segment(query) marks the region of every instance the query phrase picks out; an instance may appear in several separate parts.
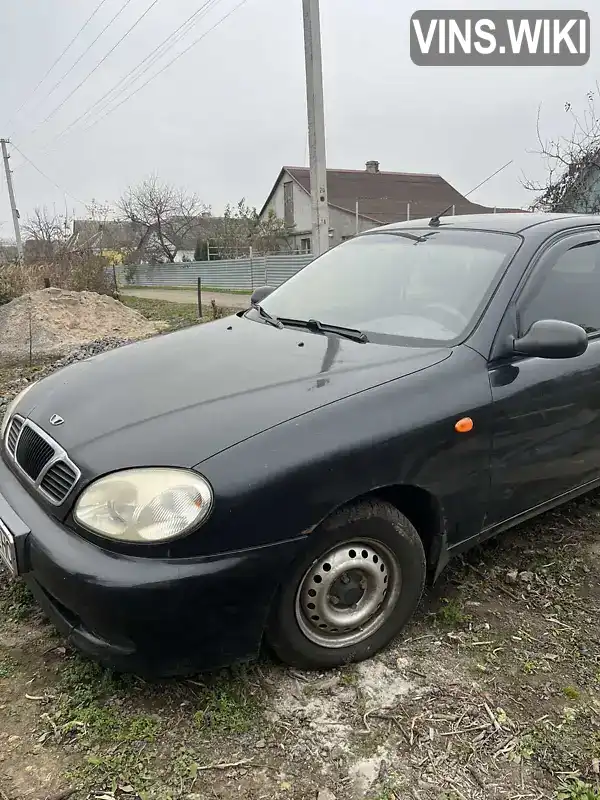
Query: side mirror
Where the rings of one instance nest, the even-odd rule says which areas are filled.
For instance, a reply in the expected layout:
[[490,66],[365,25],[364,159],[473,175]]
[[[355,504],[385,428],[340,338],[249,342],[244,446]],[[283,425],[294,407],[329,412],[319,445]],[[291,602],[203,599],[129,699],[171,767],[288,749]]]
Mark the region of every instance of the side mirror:
[[586,331],[580,326],[569,322],[557,320],[540,320],[533,323],[528,332],[523,336],[514,340],[513,345],[514,352],[521,355],[550,359],[562,359],[580,356],[587,350],[588,340]]
[[256,288],[253,292],[250,299],[252,305],[260,304],[266,297],[274,291],[274,287],[266,286]]

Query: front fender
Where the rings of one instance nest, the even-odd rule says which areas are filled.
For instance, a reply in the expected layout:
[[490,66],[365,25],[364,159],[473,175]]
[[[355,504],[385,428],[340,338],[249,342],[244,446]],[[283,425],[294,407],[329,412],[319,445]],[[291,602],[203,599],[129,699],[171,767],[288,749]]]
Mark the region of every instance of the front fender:
[[[305,535],[330,513],[352,499],[385,487],[403,485],[419,487],[435,497],[444,511],[448,547],[480,531],[490,490],[491,396],[484,359],[465,346],[441,364],[331,404],[270,429],[200,463],[196,468],[210,480],[215,492],[215,504],[210,523],[186,544],[198,552],[218,552],[266,544]],[[466,415],[474,419],[474,430],[467,434],[456,433],[455,422]]]

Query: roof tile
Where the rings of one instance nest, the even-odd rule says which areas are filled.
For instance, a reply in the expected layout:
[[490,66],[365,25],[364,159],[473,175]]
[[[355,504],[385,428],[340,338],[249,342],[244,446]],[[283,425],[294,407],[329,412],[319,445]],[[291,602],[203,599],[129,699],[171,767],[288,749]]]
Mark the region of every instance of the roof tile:
[[[327,169],[328,198],[330,205],[355,213],[357,199],[360,215],[384,224],[407,219],[407,204],[410,203],[410,216],[419,218],[432,216],[451,206],[455,206],[455,214],[493,213],[494,209],[470,202],[444,179],[440,175],[417,173],[387,172],[382,171],[374,173],[363,170],[347,170]],[[300,167],[284,167],[286,171],[306,192],[310,193],[310,169]],[[497,211],[510,211],[513,209],[497,209]]]

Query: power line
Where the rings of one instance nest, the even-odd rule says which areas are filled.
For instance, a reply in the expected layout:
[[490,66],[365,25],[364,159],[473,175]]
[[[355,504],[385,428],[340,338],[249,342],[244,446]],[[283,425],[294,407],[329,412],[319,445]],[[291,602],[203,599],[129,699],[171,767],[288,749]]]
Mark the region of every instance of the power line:
[[248,2],[248,0],[242,0],[238,4],[186,48],[153,75],[140,86],[124,98],[115,106],[114,106],[84,129],[83,133],[89,130],[116,110],[122,105],[133,97],[140,91],[146,87],[149,83],[160,75],[219,26],[234,13]]
[[12,143],[12,147],[22,156],[24,160],[32,166],[38,173],[62,192],[70,197],[78,203],[86,207],[86,204],[57,183],[44,172],[23,153],[18,146]]
[[58,64],[70,49],[77,39],[95,16],[107,0],[100,0],[100,2],[75,35],[52,64],[38,83],[26,99],[17,110],[11,119],[11,123],[33,97],[37,91]]
[[[208,13],[208,11],[223,0],[206,0],[203,5],[192,14],[174,31],[168,36],[128,73],[61,132],[54,137],[52,141],[59,139],[66,134],[98,106],[107,107],[145,74],[162,56],[167,47],[178,42],[188,34],[200,18]],[[151,62],[128,83],[128,79],[142,68],[146,62]],[[116,91],[116,94],[106,103],[102,102]]]
[[160,0],[153,0],[146,9],[115,44],[95,66],[82,80],[45,119],[41,124],[45,124],[56,112],[62,108],[65,104],[97,70],[107,59],[114,51],[141,22]]
[[[137,81],[165,54],[156,52],[182,40],[195,25],[199,18],[205,15],[210,10],[223,0],[207,0],[204,4],[189,17],[144,59],[91,106],[64,129],[53,137],[47,144],[51,144],[64,136],[78,123],[92,112],[96,106],[102,105],[101,111],[107,107]],[[126,80],[149,60],[149,64],[132,80],[125,84]],[[117,89],[125,83],[106,104],[102,102]],[[40,152],[45,153],[49,151],[48,146]],[[19,169],[21,165],[19,165],[14,169]]]
[[[47,95],[47,97],[51,96],[64,80],[84,57],[94,45],[119,16],[123,13],[132,0],[125,0],[124,4],[121,7],[90,44],[79,57],[54,85]],[[37,125],[29,135],[32,136],[61,106],[59,106],[43,122]]]

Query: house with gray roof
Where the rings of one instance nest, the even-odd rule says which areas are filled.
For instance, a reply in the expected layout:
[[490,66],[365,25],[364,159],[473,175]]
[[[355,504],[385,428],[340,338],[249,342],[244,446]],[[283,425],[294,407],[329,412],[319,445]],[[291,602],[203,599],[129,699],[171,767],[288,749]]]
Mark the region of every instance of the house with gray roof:
[[[413,218],[428,218],[448,208],[451,214],[463,214],[503,212],[522,209],[490,208],[471,202],[442,177],[437,174],[394,172],[381,171],[378,161],[368,161],[364,170],[327,169],[327,183],[330,219],[330,244],[334,246],[360,232],[381,225]],[[271,210],[286,223],[289,230],[292,249],[302,252],[312,252],[312,227],[309,168],[283,167],[260,212],[261,219]]]

